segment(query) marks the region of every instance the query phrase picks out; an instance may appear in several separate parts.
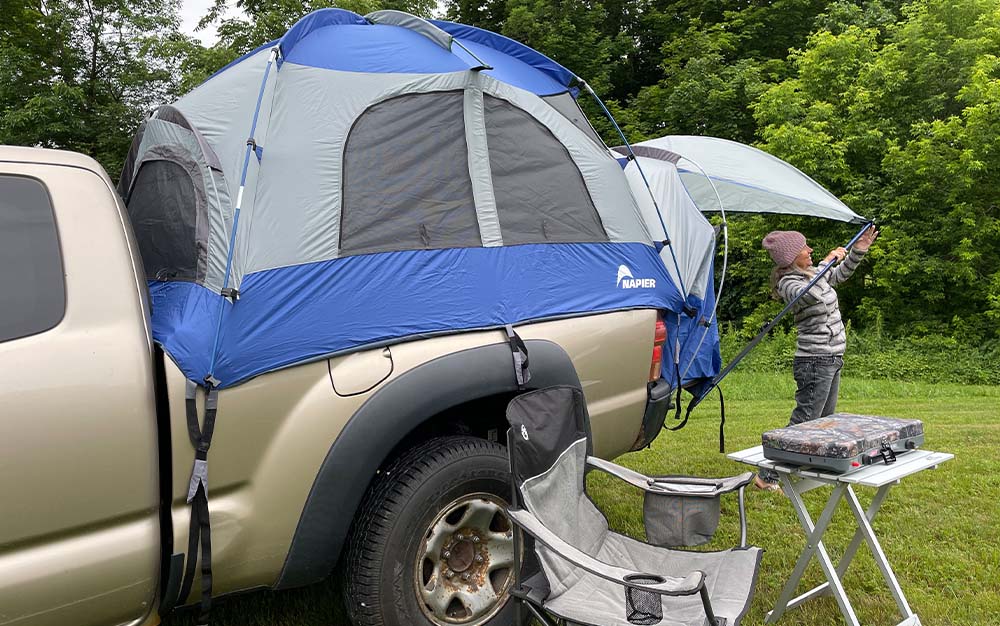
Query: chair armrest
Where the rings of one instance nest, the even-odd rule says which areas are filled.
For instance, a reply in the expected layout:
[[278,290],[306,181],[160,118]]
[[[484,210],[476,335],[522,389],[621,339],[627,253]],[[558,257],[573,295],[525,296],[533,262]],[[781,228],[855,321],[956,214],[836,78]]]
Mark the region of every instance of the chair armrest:
[[[536,540],[561,558],[594,575],[622,586],[634,588],[669,596],[687,596],[700,592],[704,585],[705,573],[699,570],[695,570],[684,578],[665,576],[652,572],[636,572],[607,563],[593,557],[564,541],[542,524],[540,520],[528,511],[523,509],[507,511],[510,519]],[[657,584],[640,584],[624,580],[626,576],[652,574],[664,578],[665,582]]]
[[754,474],[750,471],[736,476],[721,478],[701,478],[682,476],[671,476],[653,477],[649,491],[681,496],[686,495],[708,497],[733,492],[748,485],[753,479]]
[[734,477],[722,478],[705,478],[682,476],[649,477],[635,471],[597,457],[589,456],[586,464],[612,475],[647,492],[667,495],[705,497],[714,497],[720,494],[734,491],[749,484],[753,478],[753,472],[748,472]]

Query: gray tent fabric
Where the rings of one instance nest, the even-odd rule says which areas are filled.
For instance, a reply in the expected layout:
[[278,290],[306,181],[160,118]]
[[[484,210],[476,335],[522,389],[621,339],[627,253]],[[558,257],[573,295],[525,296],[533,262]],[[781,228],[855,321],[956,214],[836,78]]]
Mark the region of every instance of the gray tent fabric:
[[[513,474],[524,510],[511,512],[512,519],[536,537],[536,551],[549,590],[541,604],[544,610],[576,624],[627,625],[624,574],[654,574],[666,581],[651,587],[662,593],[663,623],[675,626],[703,626],[706,622],[706,609],[699,591],[704,585],[714,614],[728,626],[737,625],[748,610],[761,557],[761,548],[747,547],[715,552],[684,552],[650,545],[610,531],[606,519],[586,494],[585,477],[590,445],[589,422],[581,390],[571,387],[552,387],[519,395],[508,405],[507,416],[511,425],[510,442]],[[643,476],[643,481],[656,482]]]
[[[715,250],[716,238],[714,229],[701,212],[688,193],[678,174],[676,166],[668,160],[638,156],[637,162],[629,162],[624,170],[648,229],[655,240],[670,239],[673,251],[664,247],[660,254],[666,269],[678,284],[683,284],[688,294],[703,299],[714,287],[711,269]],[[614,148],[618,156],[628,154],[624,148]],[[673,264],[676,256],[677,265]]]
[[[148,159],[141,163],[135,178],[134,192],[128,197],[128,214],[141,251],[146,277],[155,280],[196,280],[204,278],[207,237],[207,221],[204,215],[205,201],[198,201],[201,177],[195,182],[191,171],[198,173],[194,167],[186,168],[179,164],[180,159],[175,157],[168,160]],[[199,225],[203,232],[198,234]]]
[[[225,271],[225,256],[218,251],[227,247],[227,234],[230,230],[233,217],[226,183],[222,171],[210,165],[214,162],[217,166],[220,162],[207,143],[197,132],[157,116],[166,108],[162,107],[144,123],[142,136],[136,151],[136,155],[129,167],[138,168],[145,160],[154,159],[173,161],[187,171],[194,186],[193,191],[199,203],[198,211],[193,211],[188,214],[198,219],[198,223],[190,225],[191,231],[198,236],[196,244],[199,252],[198,269],[195,276],[188,278],[214,289],[221,289]],[[128,204],[138,181],[135,177],[123,195]]]
[[463,117],[465,95],[462,90],[404,95],[380,102],[369,109],[356,120],[346,142],[343,171],[343,201],[340,250],[341,256],[385,251],[480,246],[481,242],[471,179],[469,175]]
[[603,147],[604,143],[580,107],[573,95],[568,92],[549,96],[543,96],[543,100],[562,114],[575,126],[586,134],[598,145]]
[[465,109],[464,114],[466,138],[469,159],[468,166],[472,182],[482,243],[483,247],[494,247],[503,245],[501,230],[494,192],[492,174],[490,167],[489,150],[486,133],[481,132],[485,125],[484,94],[476,81],[465,89]]
[[638,156],[647,159],[662,159],[662,152],[671,153],[683,157],[677,164],[679,175],[698,208],[703,211],[719,211],[719,204],[712,182],[718,191],[727,212],[774,213],[804,215],[855,223],[862,223],[866,221],[818,183],[789,163],[751,146],[719,138],[696,136],[666,136],[632,145]]
[[[471,204],[476,220],[477,246],[508,245],[500,226],[504,219],[497,183],[503,184],[504,174],[495,170],[487,129],[486,97],[500,99],[531,124],[529,143],[543,142],[545,155],[560,152],[560,175],[573,172],[574,212],[585,207],[587,215],[566,219],[561,208],[541,217],[548,236],[537,236],[540,241],[568,241],[583,232],[583,241],[650,242],[650,236],[628,184],[614,158],[585,129],[537,95],[473,70],[434,74],[415,74],[347,71],[282,62],[263,84],[255,138],[262,165],[248,167],[243,198],[238,197],[246,142],[270,51],[263,48],[214,76],[163,111],[163,119],[148,119],[135,159],[155,144],[148,141],[151,125],[166,124],[178,136],[197,129],[183,144],[195,161],[217,174],[203,178],[210,205],[205,286],[218,291],[224,282],[235,207],[239,200],[240,218],[235,236],[229,287],[239,288],[245,275],[266,270],[330,260],[365,249],[388,249],[388,243],[361,244],[341,251],[341,240],[354,241],[353,234],[342,235],[346,207],[344,171],[351,168],[347,145],[353,127],[365,112],[382,102],[404,95],[454,91],[465,94],[460,117],[448,117],[458,133],[464,133],[463,184],[471,180]],[[420,20],[400,26],[387,23],[401,16],[379,13],[376,28],[423,28]],[[440,245],[473,245],[469,224],[463,217],[459,243],[438,238]],[[536,188],[551,194],[552,184],[538,176]],[[441,146],[449,155],[433,162],[440,163],[458,153],[453,147]],[[436,245],[428,226],[427,244],[418,236],[421,245]],[[509,200],[516,191],[510,186],[505,191]],[[406,247],[414,247],[417,241],[409,239]]]
[[608,239],[579,170],[562,144],[543,126],[526,113],[504,100],[487,95],[484,99],[486,129],[494,191],[503,241],[508,245],[530,243],[608,241]]

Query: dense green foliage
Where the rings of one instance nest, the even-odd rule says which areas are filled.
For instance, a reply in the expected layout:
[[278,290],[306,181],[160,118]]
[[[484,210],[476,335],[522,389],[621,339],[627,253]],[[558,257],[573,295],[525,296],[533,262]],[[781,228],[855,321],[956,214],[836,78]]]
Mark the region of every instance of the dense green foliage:
[[[931,383],[952,383],[1000,385],[1000,346],[972,346],[943,335],[912,336],[897,338],[887,337],[876,324],[866,329],[850,330],[849,347],[844,359],[844,375],[860,379],[885,379],[901,381],[921,381]],[[777,332],[757,346],[739,366],[740,371],[760,373],[781,373],[790,377],[796,345],[795,332]],[[743,348],[746,342],[740,333],[732,331],[723,334],[722,345],[723,360],[727,362]],[[729,384],[723,383],[728,392]]]
[[[991,350],[1000,340],[1000,214],[994,196],[1000,181],[1000,7],[996,0],[785,0],[722,2],[715,0],[447,0],[446,17],[491,29],[530,44],[571,69],[603,95],[631,141],[667,134],[706,134],[752,143],[795,164],[863,214],[881,220],[883,235],[857,277],[841,289],[842,306],[856,328],[877,328],[887,336],[943,336]],[[303,14],[326,5],[362,12],[391,7],[429,16],[439,5],[431,0],[217,0],[201,23],[218,27],[219,41],[209,49],[178,31],[178,0],[7,0],[0,15],[0,143],[64,147],[92,154],[116,175],[134,127],[149,108],[184,93],[229,60],[280,35]],[[779,307],[767,294],[769,262],[758,242],[774,227],[803,229],[818,250],[841,244],[851,236],[851,227],[814,220],[742,216],[731,219],[730,285],[721,302],[721,317],[749,334]],[[580,99],[609,145],[621,142],[591,101]]]

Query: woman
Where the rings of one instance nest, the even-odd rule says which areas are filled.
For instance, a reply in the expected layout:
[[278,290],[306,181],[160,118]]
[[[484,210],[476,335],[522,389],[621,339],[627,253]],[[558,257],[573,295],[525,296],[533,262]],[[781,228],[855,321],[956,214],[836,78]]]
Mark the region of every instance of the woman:
[[[822,267],[834,261],[844,261],[817,281],[792,309],[798,332],[797,347],[794,359],[793,374],[797,384],[796,403],[788,425],[793,425],[835,413],[846,340],[846,333],[834,287],[848,279],[854,272],[878,234],[873,225],[863,233],[849,253],[842,247],[832,250],[815,268],[812,264],[812,249],[807,244],[805,236],[795,231],[772,231],[761,242],[775,263],[770,280],[773,297],[788,303],[802,290]],[[762,470],[753,483],[758,489],[780,491],[777,474],[769,470]]]

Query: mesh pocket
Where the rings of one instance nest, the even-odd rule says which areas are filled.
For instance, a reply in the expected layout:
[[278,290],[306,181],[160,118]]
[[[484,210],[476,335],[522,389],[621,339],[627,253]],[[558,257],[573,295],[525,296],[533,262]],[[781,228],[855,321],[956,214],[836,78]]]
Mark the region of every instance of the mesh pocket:
[[[663,618],[661,597],[659,593],[647,591],[630,587],[625,587],[626,613],[626,618],[629,623],[640,625],[652,625],[661,622]],[[625,577],[624,581],[645,585],[661,584],[666,580],[659,576],[651,574],[633,574]]]
[[647,543],[663,547],[697,546],[708,542],[712,539],[719,523],[721,509],[719,496],[709,497],[682,496],[658,494],[646,491],[644,499],[643,512]]

